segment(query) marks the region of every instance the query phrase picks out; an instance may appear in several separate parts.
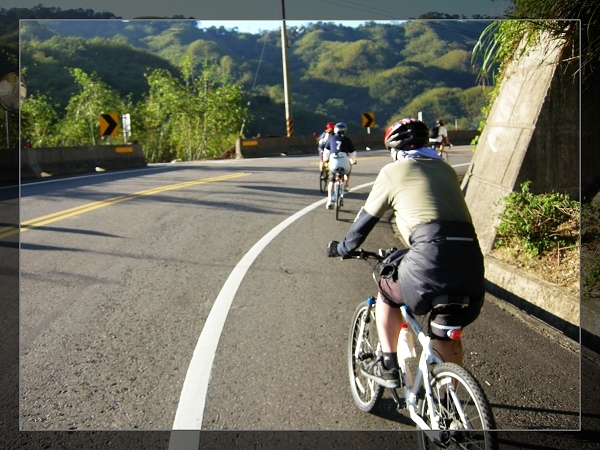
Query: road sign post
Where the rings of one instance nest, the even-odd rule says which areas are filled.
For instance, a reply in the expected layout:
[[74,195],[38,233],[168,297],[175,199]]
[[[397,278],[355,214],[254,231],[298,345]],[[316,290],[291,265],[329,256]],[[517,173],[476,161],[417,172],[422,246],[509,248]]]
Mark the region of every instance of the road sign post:
[[131,136],[131,129],[130,114],[126,113],[121,116],[122,121],[123,133],[124,142],[127,143],[128,137]]

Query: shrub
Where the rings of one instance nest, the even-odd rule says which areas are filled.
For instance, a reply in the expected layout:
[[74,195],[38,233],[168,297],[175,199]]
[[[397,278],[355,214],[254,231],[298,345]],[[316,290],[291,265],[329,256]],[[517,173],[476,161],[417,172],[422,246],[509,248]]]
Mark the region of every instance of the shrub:
[[558,247],[572,247],[577,245],[579,237],[579,206],[578,202],[570,200],[567,195],[558,193],[531,194],[530,189],[531,181],[521,183],[521,191],[512,192],[500,200],[505,206],[504,212],[499,215],[500,222],[497,228],[495,247],[508,247],[521,245],[526,253],[531,257],[535,257]]
[[582,300],[589,300],[593,297],[597,298],[600,292],[600,200],[593,200],[592,202],[582,205],[581,218],[581,240],[582,244],[581,261],[582,295]]

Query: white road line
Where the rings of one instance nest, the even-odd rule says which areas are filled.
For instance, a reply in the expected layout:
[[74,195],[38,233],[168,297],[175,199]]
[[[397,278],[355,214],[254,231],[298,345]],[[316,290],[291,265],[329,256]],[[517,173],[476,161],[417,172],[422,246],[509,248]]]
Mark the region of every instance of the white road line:
[[[259,240],[242,258],[230,274],[215,301],[203,328],[192,357],[184,382],[170,440],[169,450],[198,450],[199,438],[199,431],[202,426],[203,416],[212,367],[219,340],[230,308],[237,291],[247,271],[265,247],[280,233],[287,227],[301,217],[326,202],[325,198],[304,208],[288,218],[275,227]],[[370,186],[375,182],[371,182],[351,188],[350,192]],[[180,430],[199,430],[195,433],[187,432],[176,432]]]

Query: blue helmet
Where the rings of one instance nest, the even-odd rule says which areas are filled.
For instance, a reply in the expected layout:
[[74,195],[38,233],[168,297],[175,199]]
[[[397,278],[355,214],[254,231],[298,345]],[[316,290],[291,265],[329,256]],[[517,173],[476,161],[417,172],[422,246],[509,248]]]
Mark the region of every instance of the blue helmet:
[[343,122],[339,122],[335,125],[334,129],[334,133],[337,134],[342,134],[342,135],[346,132],[347,128],[347,125]]

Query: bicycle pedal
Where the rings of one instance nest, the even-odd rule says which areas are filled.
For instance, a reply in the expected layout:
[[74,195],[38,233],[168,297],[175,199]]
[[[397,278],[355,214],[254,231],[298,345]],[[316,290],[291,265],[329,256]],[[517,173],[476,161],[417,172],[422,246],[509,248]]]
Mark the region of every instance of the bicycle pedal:
[[373,353],[369,352],[362,352],[358,357],[359,360],[362,361],[369,359],[373,359],[375,356]]

